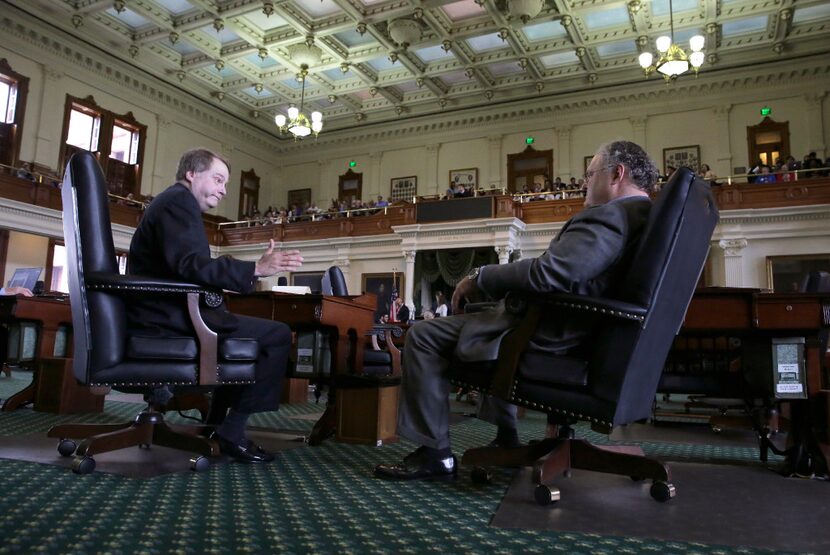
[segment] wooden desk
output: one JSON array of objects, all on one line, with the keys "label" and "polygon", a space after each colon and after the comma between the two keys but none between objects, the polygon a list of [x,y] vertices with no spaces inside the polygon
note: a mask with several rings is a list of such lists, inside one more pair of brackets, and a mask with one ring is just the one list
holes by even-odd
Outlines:
[{"label": "wooden desk", "polygon": [[[32,382],[27,387],[8,398],[0,411],[8,412],[30,403],[35,403],[35,409],[61,413],[76,412],[100,412],[103,407],[103,396],[92,394],[88,388],[77,385],[71,370],[71,353],[72,345],[71,336],[67,338],[67,359],[55,359],[55,346],[58,329],[63,325],[71,326],[72,322],[69,298],[6,296],[1,296],[0,301],[0,323],[12,323],[24,321],[37,323],[39,328]],[[55,391],[63,392],[56,398]],[[44,403],[37,403],[38,399],[43,399]]]},{"label": "wooden desk", "polygon": [[804,337],[805,341],[806,386],[808,398],[804,400],[781,400],[791,406],[791,428],[784,473],[806,473],[825,474],[830,453],[830,441],[826,434],[830,420],[828,401],[830,386],[824,365],[821,334],[830,328],[830,293],[770,293],[755,289],[729,288],[709,288],[696,291],[688,309],[680,336],[691,337],[720,333],[739,338],[746,343],[740,352],[742,371],[760,373],[758,384],[767,381],[767,396],[771,399],[775,396],[771,373],[772,338]]},{"label": "wooden desk", "polygon": [[338,297],[317,295],[293,295],[270,292],[260,292],[247,295],[229,295],[226,300],[229,310],[236,313],[284,322],[295,331],[322,329],[328,331],[332,361],[332,367],[328,403],[323,416],[316,422],[309,438],[310,445],[318,444],[334,433],[337,427],[337,420],[334,391],[331,387],[335,375],[353,373],[363,365],[363,346],[366,332],[372,328],[376,301],[375,295]]}]

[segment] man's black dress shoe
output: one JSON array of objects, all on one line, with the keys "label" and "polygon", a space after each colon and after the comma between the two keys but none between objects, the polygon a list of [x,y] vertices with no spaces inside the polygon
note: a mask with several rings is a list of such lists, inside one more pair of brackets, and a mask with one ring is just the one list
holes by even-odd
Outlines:
[{"label": "man's black dress shoe", "polygon": [[412,453],[400,463],[391,465],[381,464],[376,466],[374,470],[374,476],[382,478],[396,480],[434,480],[449,481],[457,478],[458,461],[455,456],[451,456],[451,467],[444,463],[450,461],[449,457],[443,460],[426,460],[419,454]]},{"label": "man's black dress shoe", "polygon": [[217,442],[221,453],[243,463],[266,463],[274,460],[274,455],[266,452],[257,445],[249,440],[245,439],[240,444],[236,444],[224,438],[215,432],[210,438]]}]

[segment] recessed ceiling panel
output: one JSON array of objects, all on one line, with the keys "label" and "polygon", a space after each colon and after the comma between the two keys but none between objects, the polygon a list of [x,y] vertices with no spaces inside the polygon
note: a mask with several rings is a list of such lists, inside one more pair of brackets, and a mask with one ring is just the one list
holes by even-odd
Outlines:
[{"label": "recessed ceiling panel", "polygon": [[339,41],[349,48],[370,43],[375,42],[374,37],[369,33],[365,33],[362,35],[354,29],[333,34]]},{"label": "recessed ceiling panel", "polygon": [[388,0],[359,0],[362,5],[367,6],[372,6],[386,1]]},{"label": "recessed ceiling panel", "polygon": [[215,28],[211,24],[200,28],[201,31],[211,38],[220,42],[220,44],[224,44],[240,40],[239,36],[231,30],[226,27],[217,32]]},{"label": "recessed ceiling panel", "polygon": [[796,6],[793,18],[793,23],[800,23],[806,21],[823,18],[830,17],[830,3],[824,1],[824,3],[813,5],[814,6],[804,7]]},{"label": "recessed ceiling panel", "polygon": [[466,81],[472,80],[466,75],[464,71],[459,70],[443,74],[442,73],[439,77],[444,83],[449,84],[454,84]]},{"label": "recessed ceiling panel", "polygon": [[286,79],[280,81],[281,84],[289,88],[294,90],[298,90],[302,88],[302,83],[294,77],[290,78]]},{"label": "recessed ceiling panel", "polygon": [[506,42],[501,39],[497,33],[485,35],[466,39],[466,42],[474,52],[479,53],[484,51],[505,48],[507,46]]},{"label": "recessed ceiling panel", "polygon": [[423,48],[414,51],[414,54],[425,64],[438,60],[454,58],[454,55],[451,50],[449,52],[445,51],[441,46],[435,46],[431,47]]},{"label": "recessed ceiling panel", "polygon": [[261,92],[257,92],[254,86],[243,89],[241,91],[251,96],[256,99],[261,99],[268,98],[274,96],[273,93],[264,88]]},{"label": "recessed ceiling panel", "polygon": [[521,30],[529,41],[538,41],[564,37],[567,33],[564,27],[557,21],[549,21],[538,24],[530,25],[522,28]]},{"label": "recessed ceiling panel", "polygon": [[[689,48],[689,39],[693,36],[700,35],[705,37],[705,33],[700,29],[694,28],[687,28],[689,29],[676,30],[674,34],[674,42],[679,45],[685,48]],[[705,44],[704,47],[705,50]]]},{"label": "recessed ceiling panel", "polygon": [[343,80],[351,78],[354,75],[347,72],[347,73],[342,72],[339,68],[335,68],[321,72],[329,79],[335,81]]},{"label": "recessed ceiling panel", "polygon": [[244,57],[243,59],[256,66],[260,68],[271,68],[279,66],[279,62],[271,57],[267,55],[265,59],[261,59],[257,54],[250,54]]},{"label": "recessed ceiling panel", "polygon": [[601,44],[596,47],[597,54],[602,58],[610,58],[633,53],[637,51],[636,45],[633,40],[626,40],[622,41],[618,41],[610,43]]},{"label": "recessed ceiling panel", "polygon": [[582,17],[588,31],[593,31],[597,29],[610,27],[618,25],[627,24],[629,20],[628,12],[624,5],[620,5],[610,9],[591,11],[587,13]]},{"label": "recessed ceiling panel", "polygon": [[[671,4],[672,4],[673,13],[678,13],[697,9],[699,6],[699,0],[672,0]],[[653,16],[669,16],[669,0],[652,0],[650,9]]]},{"label": "recessed ceiling panel", "polygon": [[128,8],[124,9],[120,14],[113,8],[106,9],[107,14],[119,20],[133,29],[137,29],[149,23],[149,21],[137,13],[132,11]]},{"label": "recessed ceiling panel", "polygon": [[176,15],[180,15],[194,9],[194,6],[185,0],[159,0],[158,3],[168,10],[171,14]]},{"label": "recessed ceiling panel", "polygon": [[479,16],[486,14],[486,9],[482,6],[478,5],[474,0],[464,0],[444,5],[440,9],[444,11],[448,18],[454,22]]},{"label": "recessed ceiling panel", "polygon": [[722,33],[724,37],[726,37],[743,34],[761,31],[766,29],[768,17],[765,15],[748,18],[724,22],[722,25]]},{"label": "recessed ceiling panel", "polygon": [[497,77],[517,73],[524,71],[517,62],[513,61],[508,62],[501,62],[487,65],[486,68],[492,75]]},{"label": "recessed ceiling panel", "polygon": [[183,40],[179,40],[174,44],[168,44],[168,46],[183,56],[185,56],[199,52],[199,49],[192,45],[188,42]]},{"label": "recessed ceiling panel", "polygon": [[314,18],[321,18],[340,12],[341,8],[332,0],[294,0],[294,3],[304,12]]},{"label": "recessed ceiling panel", "polygon": [[578,62],[578,58],[573,50],[563,52],[555,53],[542,56],[539,59],[546,68],[550,68],[558,66],[566,65]]},{"label": "recessed ceiling panel", "polygon": [[349,94],[355,97],[364,102],[372,98],[373,98],[368,89],[362,89]]},{"label": "recessed ceiling panel", "polygon": [[367,62],[374,70],[378,72],[394,68],[395,66],[386,56],[372,59]]},{"label": "recessed ceiling panel", "polygon": [[266,31],[288,25],[288,22],[275,13],[270,16],[266,16],[262,11],[259,10],[247,13],[244,17],[251,23],[258,27],[261,30]]},{"label": "recessed ceiling panel", "polygon": [[409,82],[400,83],[395,85],[398,90],[402,92],[412,92],[420,88],[415,81],[407,81]]}]

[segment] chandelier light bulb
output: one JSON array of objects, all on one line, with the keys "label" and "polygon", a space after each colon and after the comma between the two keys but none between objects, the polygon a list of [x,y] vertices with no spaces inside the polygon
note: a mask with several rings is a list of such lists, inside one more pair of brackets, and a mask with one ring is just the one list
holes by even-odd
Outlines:
[{"label": "chandelier light bulb", "polygon": [[689,42],[691,50],[694,52],[699,52],[704,48],[705,38],[701,35],[696,35],[691,37]]},{"label": "chandelier light bulb", "polygon": [[671,45],[671,37],[663,35],[657,38],[656,43],[657,50],[662,53],[664,53],[668,51]]},{"label": "chandelier light bulb", "polygon": [[689,61],[695,69],[701,67],[704,62],[705,58],[705,54],[700,51],[696,51],[691,53],[689,57]]},{"label": "chandelier light bulb", "polygon": [[308,126],[302,125],[297,125],[290,128],[290,132],[296,136],[300,138],[308,136],[312,131]]},{"label": "chandelier light bulb", "polygon": [[312,122],[322,122],[322,113],[318,111],[313,111],[311,114],[311,118]]},{"label": "chandelier light bulb", "polygon": [[322,129],[322,125],[323,127],[322,121],[312,121],[311,126],[311,128],[314,133],[319,133]]},{"label": "chandelier light bulb", "polygon": [[294,120],[298,117],[299,113],[299,109],[295,106],[290,106],[287,111],[289,119]]},{"label": "chandelier light bulb", "polygon": [[640,65],[643,69],[648,68],[652,65],[653,59],[653,55],[649,52],[642,52],[639,56],[638,60]]},{"label": "chandelier light bulb", "polygon": [[275,117],[275,124],[279,127],[284,127],[287,121],[286,116],[282,114],[277,114]]}]

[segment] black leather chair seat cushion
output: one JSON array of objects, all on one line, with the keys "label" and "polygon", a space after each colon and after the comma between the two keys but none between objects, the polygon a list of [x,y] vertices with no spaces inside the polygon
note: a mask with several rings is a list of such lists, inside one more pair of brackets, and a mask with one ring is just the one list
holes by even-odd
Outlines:
[{"label": "black leather chair seat cushion", "polygon": [[254,361],[257,359],[259,348],[258,342],[254,339],[246,338],[229,338],[221,341],[219,347],[219,358],[230,361]]},{"label": "black leather chair seat cushion", "polygon": [[[166,337],[133,335],[128,338],[127,358],[131,359],[150,360],[173,360],[192,361],[198,359],[198,345],[195,339],[190,337]],[[259,347],[255,339],[243,339],[231,338],[220,341],[219,348],[219,358],[229,361],[256,361]]]},{"label": "black leather chair seat cushion", "polygon": [[[530,351],[524,354],[519,366],[519,374],[521,378],[535,383],[557,387],[578,388],[586,387],[588,383],[588,362],[582,358],[564,355],[552,355],[539,352]],[[488,361],[471,363],[454,360],[451,367],[452,371],[451,380],[455,383],[468,385],[478,388],[488,388],[496,367],[496,361]]]},{"label": "black leather chair seat cushion", "polygon": [[363,361],[365,366],[390,366],[392,358],[390,352],[382,350],[378,351],[372,349],[364,350]]}]

